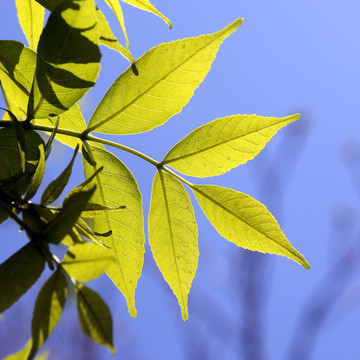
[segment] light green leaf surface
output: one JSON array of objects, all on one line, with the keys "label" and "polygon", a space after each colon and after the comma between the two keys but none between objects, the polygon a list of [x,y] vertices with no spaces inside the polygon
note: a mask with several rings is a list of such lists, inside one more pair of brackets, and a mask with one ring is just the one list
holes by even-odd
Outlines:
[{"label": "light green leaf surface", "polygon": [[67,284],[66,279],[60,269],[57,269],[43,286],[38,295],[36,301],[32,321],[32,335],[33,343],[28,360],[33,359],[37,351],[51,334],[56,326],[61,316],[65,303],[67,292]]},{"label": "light green leaf surface", "polygon": [[145,53],[136,63],[139,75],[135,75],[131,68],[127,69],[114,83],[101,101],[91,118],[88,125],[88,131],[96,131],[111,134],[132,134],[147,131],[161,125],[174,115],[179,113],[192,96],[195,90],[205,77],[209,70],[222,41],[241,25],[243,19],[239,19],[217,33],[162,44]]},{"label": "light green leaf surface", "polygon": [[45,263],[45,259],[40,252],[34,243],[30,242],[14,254],[0,265],[0,294],[6,294],[6,296],[0,296],[0,313],[4,311],[20,298],[36,281],[44,269]]},{"label": "light green leaf surface", "polygon": [[0,75],[1,85],[6,96],[7,108],[15,114],[19,118],[25,119],[27,112],[27,106],[36,66],[36,53],[19,42],[7,40],[0,40]]},{"label": "light green leaf surface", "polygon": [[117,17],[119,23],[124,35],[126,42],[126,48],[129,48],[129,42],[125,26],[125,23],[122,9],[120,4],[120,0],[105,0],[105,1]]},{"label": "light green leaf surface", "polygon": [[169,28],[172,28],[172,25],[169,19],[162,14],[147,0],[122,0],[125,2],[133,6],[152,13],[160,17],[161,18],[168,24]]},{"label": "light green leaf surface", "polygon": [[219,234],[228,240],[246,249],[285,256],[297,262],[309,270],[310,266],[303,256],[292,246],[283,233],[275,219],[265,206],[248,195],[226,188],[213,185],[194,185],[192,189],[204,213]]},{"label": "light green leaf surface", "polygon": [[125,209],[125,206],[121,206],[116,208],[109,207],[98,204],[93,203],[89,203],[81,213],[81,217],[86,218],[93,218],[100,215],[104,215],[109,212],[111,212],[120,211]]},{"label": "light green leaf surface", "polygon": [[235,115],[217,119],[193,131],[171,149],[165,157],[162,163],[170,166],[182,173],[190,176],[201,177],[213,176],[222,174],[241,164],[245,163],[249,160],[253,159],[265,146],[268,141],[274,136],[279,129],[298,119],[299,115],[294,115],[282,118],[264,117],[253,115]]},{"label": "light green leaf surface", "polygon": [[113,252],[91,243],[85,243],[79,244],[70,247],[63,260],[62,264],[70,276],[74,277],[76,280],[84,282],[90,281],[102,275],[109,266],[112,265],[115,259]]},{"label": "light green leaf surface", "polygon": [[44,19],[45,9],[39,4],[34,0],[16,0],[16,5],[19,22],[26,37],[28,42],[31,49],[35,51],[42,31]]},{"label": "light green leaf surface", "polygon": [[36,72],[27,112],[29,118],[45,118],[63,113],[76,103],[94,84],[100,69],[99,36],[97,26],[96,6],[93,0],[75,0],[64,2],[51,13],[39,42]]},{"label": "light green leaf surface", "polygon": [[118,51],[128,60],[132,63],[136,62],[135,61],[129,50],[121,45],[116,38],[112,32],[110,27],[105,17],[101,11],[97,9],[97,15],[98,23],[100,38],[100,43],[108,47]]},{"label": "light green leaf surface", "polygon": [[187,306],[188,296],[191,286],[198,264],[199,251],[197,238],[198,234],[196,222],[193,209],[188,195],[182,184],[176,178],[169,174],[160,170],[155,176],[153,184],[150,210],[149,215],[149,240],[154,258],[165,279],[172,289],[177,298],[182,310],[182,317],[186,322],[188,319],[188,311]]},{"label": "light green leaf surface", "polygon": [[[132,174],[122,162],[115,156],[109,152],[103,149],[91,146],[91,157],[97,164],[105,167],[96,177],[96,183],[97,187],[92,202],[104,205],[110,207],[117,207],[125,205],[127,208],[121,211],[109,212],[103,216],[99,216],[94,219],[94,231],[100,233],[105,233],[112,229],[112,235],[102,239],[105,244],[111,247],[115,254],[116,258],[116,262],[107,270],[107,274],[123,294],[126,299],[131,317],[136,317],[135,301],[134,299],[137,282],[141,274],[144,256],[144,244],[145,240],[142,207],[142,197],[135,179]],[[95,169],[84,159],[83,164],[86,178],[88,178],[94,173]]]},{"label": "light green leaf surface", "polygon": [[110,312],[107,306],[99,295],[94,291],[82,284],[77,284],[76,288],[77,290],[77,303],[79,320],[81,327],[85,334],[98,343],[107,346],[114,353],[112,330],[112,320]]},{"label": "light green leaf surface", "polygon": [[42,181],[45,169],[45,152],[44,145],[40,143],[39,150],[40,154],[38,163],[30,184],[30,185],[26,194],[24,200],[28,201],[29,200],[35,195]]}]

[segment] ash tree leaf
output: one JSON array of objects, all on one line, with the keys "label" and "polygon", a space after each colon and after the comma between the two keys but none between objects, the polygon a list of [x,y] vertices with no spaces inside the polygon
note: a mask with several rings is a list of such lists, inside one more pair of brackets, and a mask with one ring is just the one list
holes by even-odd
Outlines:
[{"label": "ash tree leaf", "polygon": [[123,206],[120,206],[115,208],[113,207],[109,207],[94,203],[88,203],[85,208],[81,213],[81,217],[86,218],[93,218],[100,215],[106,214],[107,212],[111,212],[123,210],[127,207]]},{"label": "ash tree leaf", "polygon": [[86,282],[93,280],[102,275],[109,266],[112,265],[115,259],[112,251],[102,248],[98,245],[90,243],[85,243],[72,246],[69,248],[62,262],[63,266],[69,275],[79,281]]},{"label": "ash tree leaf", "polygon": [[160,270],[176,296],[182,311],[182,317],[186,322],[188,319],[188,313],[187,304],[189,291],[198,265],[199,250],[198,249],[198,232],[194,213],[189,196],[181,183],[176,178],[169,174],[160,170],[156,173],[153,184],[151,202],[149,216],[149,240],[154,258]]},{"label": "ash tree leaf", "polygon": [[105,17],[102,12],[98,9],[97,10],[97,17],[99,29],[100,39],[100,43],[112,49],[116,50],[120,52],[122,56],[132,63],[136,62],[135,61],[129,50],[121,45],[116,38],[113,33]]},{"label": "ash tree leaf", "polygon": [[47,205],[53,202],[60,196],[68,182],[71,175],[72,169],[78,150],[78,145],[75,150],[72,158],[68,165],[58,177],[48,185],[43,194],[41,198],[41,205]]},{"label": "ash tree leaf", "polygon": [[44,19],[45,9],[39,4],[34,0],[16,0],[17,13],[21,27],[26,37],[30,47],[32,50],[36,50],[39,39],[42,31]]},{"label": "ash tree leaf", "polygon": [[[130,315],[136,317],[135,299],[134,299],[137,282],[141,274],[144,257],[144,244],[145,240],[142,207],[142,197],[135,179],[132,174],[122,162],[113,154],[103,149],[92,146],[89,146],[89,154],[94,162],[105,167],[96,177],[96,183],[97,187],[94,195],[91,201],[109,207],[119,207],[125,205],[125,209],[121,211],[108,212],[104,215],[95,217],[93,221],[95,233],[107,233],[110,229],[113,233],[108,237],[102,238],[104,244],[110,246],[115,255],[116,259],[115,263],[108,268],[106,273],[122,293],[126,299]],[[84,158],[83,163],[86,178],[89,178],[98,168],[91,166]]]},{"label": "ash tree leaf", "polygon": [[239,246],[249,250],[280,255],[288,257],[309,270],[310,266],[303,256],[292,246],[283,233],[279,225],[275,219],[265,206],[248,195],[236,191],[231,189],[213,185],[194,185],[192,189],[204,213],[211,223],[221,236]]},{"label": "ash tree leaf", "polygon": [[84,333],[97,343],[107,346],[114,353],[112,329],[112,318],[109,310],[107,306],[100,296],[94,291],[82,284],[77,284],[76,288],[78,315],[81,327]]},{"label": "ash tree leaf", "polygon": [[0,313],[4,311],[20,298],[37,280],[43,271],[45,266],[45,259],[44,257],[34,242],[30,242],[14,254],[0,265],[0,295]]},{"label": "ash tree leaf", "polygon": [[297,114],[281,118],[265,117],[253,115],[235,115],[217,119],[196,129],[188,135],[171,149],[165,157],[162,164],[169,165],[178,171],[189,176],[204,177],[219,175],[224,173],[241,164],[245,163],[249,160],[253,159],[265,146],[268,141],[274,136],[279,129],[298,119],[299,115]]},{"label": "ash tree leaf", "polygon": [[223,40],[238,28],[242,22],[241,18],[223,29],[213,34],[200,36],[196,38],[190,38],[162,44],[145,53],[136,63],[139,75],[135,75],[130,67],[115,81],[97,107],[88,124],[88,132],[94,131],[111,134],[133,134],[148,131],[163,124],[171,117],[180,112],[190,99],[198,86],[206,76],[216,55],[217,51]]},{"label": "ash tree leaf", "polygon": [[66,278],[58,268],[42,287],[37,297],[33,314],[32,323],[32,345],[28,360],[33,359],[37,351],[51,334],[56,326],[61,316],[65,303],[67,292],[67,285]]},{"label": "ash tree leaf", "polygon": [[164,20],[171,29],[172,27],[172,25],[170,20],[162,14],[147,0],[122,0],[125,2],[133,6],[152,13],[158,16]]},{"label": "ash tree leaf", "polygon": [[40,39],[38,47],[38,53],[35,76],[30,96],[27,113],[29,119],[40,118],[45,118],[63,113],[76,103],[94,85],[100,69],[99,37],[97,27],[96,7],[93,0],[73,0],[63,2],[51,13]]}]

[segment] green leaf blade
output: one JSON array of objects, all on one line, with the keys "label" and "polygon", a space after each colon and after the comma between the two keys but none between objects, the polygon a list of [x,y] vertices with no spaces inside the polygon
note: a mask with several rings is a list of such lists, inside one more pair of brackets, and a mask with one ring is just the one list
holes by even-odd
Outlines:
[{"label": "green leaf blade", "polygon": [[165,157],[162,163],[170,166],[182,173],[190,176],[201,177],[213,176],[223,174],[231,169],[252,159],[264,148],[267,143],[276,133],[279,129],[298,119],[300,115],[296,114],[282,118],[264,117],[253,115],[235,115],[217,119],[193,131],[171,149]]},{"label": "green leaf blade", "polygon": [[[108,237],[101,239],[106,245],[110,246],[115,255],[116,259],[115,263],[108,268],[106,273],[123,294],[127,302],[129,312],[132,317],[136,316],[135,300],[134,299],[137,282],[141,274],[145,250],[144,245],[145,241],[143,216],[142,209],[142,197],[135,179],[132,174],[120,160],[114,155],[103,149],[89,146],[90,153],[89,154],[95,162],[105,168],[96,176],[96,182],[97,188],[91,201],[108,207],[120,207],[124,205],[127,207],[121,211],[108,212],[102,216],[97,216],[94,220],[94,231],[98,233],[105,233],[111,230],[112,234]],[[83,162],[86,179],[88,178],[98,169],[90,165],[84,158]]]},{"label": "green leaf blade", "polygon": [[164,123],[175,114],[179,113],[192,96],[195,90],[206,76],[216,55],[217,51],[223,40],[238,28],[242,22],[242,18],[216,33],[162,44],[145,53],[136,63],[139,75],[135,75],[130,67],[112,85],[98,106],[91,118],[88,125],[88,131],[95,131],[111,134],[133,134],[148,131]]},{"label": "green leaf blade", "polygon": [[151,202],[149,216],[149,240],[154,258],[160,270],[176,296],[182,311],[182,317],[186,322],[188,319],[187,300],[193,278],[194,278],[198,263],[199,252],[197,239],[198,235],[194,212],[188,195],[182,184],[174,177],[160,170],[155,176],[153,184]]},{"label": "green leaf blade", "polygon": [[204,213],[211,223],[221,236],[237,245],[249,250],[286,256],[308,269],[311,267],[305,259],[289,242],[281,230],[277,222],[265,206],[249,196],[231,189],[226,188],[213,185],[194,185],[192,189]]}]

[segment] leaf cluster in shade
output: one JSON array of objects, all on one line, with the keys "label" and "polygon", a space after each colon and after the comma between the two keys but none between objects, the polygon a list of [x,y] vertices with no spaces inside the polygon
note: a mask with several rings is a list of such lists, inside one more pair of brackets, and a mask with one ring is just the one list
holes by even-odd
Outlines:
[{"label": "leaf cluster in shade", "polygon": [[[85,284],[105,273],[124,296],[131,316],[136,317],[135,293],[144,262],[145,240],[142,194],[133,173],[110,149],[117,148],[141,158],[155,167],[148,221],[148,238],[155,261],[178,301],[183,319],[189,320],[188,297],[198,265],[199,254],[197,221],[188,191],[192,192],[205,215],[220,235],[238,246],[254,251],[285,256],[308,268],[309,264],[286,238],[277,222],[266,207],[248,195],[225,187],[193,184],[182,175],[202,178],[220,175],[254,158],[280,129],[298,119],[298,114],[278,118],[253,115],[232,115],[216,119],[194,130],[170,150],[160,162],[138,151],[116,142],[92,135],[93,133],[121,135],[145,132],[162,125],[183,109],[207,74],[223,41],[243,23],[241,18],[215,33],[161,44],[148,51],[136,61],[131,54],[121,3],[117,0],[105,0],[116,16],[125,38],[125,45],[121,45],[103,14],[92,0],[16,0],[19,21],[30,47],[16,41],[0,40],[0,80],[7,107],[0,125],[0,221],[13,220],[29,239],[28,243],[0,265],[0,293],[7,295],[0,298],[0,313],[9,308],[35,283],[47,265],[52,273],[37,295],[31,327],[32,338],[21,351],[8,357],[12,359],[33,358],[57,325],[63,311],[70,286],[76,294],[79,323],[85,334],[114,352],[111,313],[102,297]],[[95,84],[99,74],[101,57],[100,44],[114,49],[132,63],[114,82],[100,102],[87,123],[77,103]],[[74,149],[74,153],[68,164],[49,184],[41,186],[54,139]],[[82,155],[85,180],[66,194],[61,206],[57,205],[70,179],[79,149]],[[128,4],[157,15],[170,27],[172,23],[147,0],[123,0]],[[67,251],[62,261],[52,253],[50,245],[66,245]],[[38,132],[46,132],[49,136],[46,144]],[[50,13],[43,29],[45,7]],[[37,358],[46,358],[46,354],[41,354]]]}]

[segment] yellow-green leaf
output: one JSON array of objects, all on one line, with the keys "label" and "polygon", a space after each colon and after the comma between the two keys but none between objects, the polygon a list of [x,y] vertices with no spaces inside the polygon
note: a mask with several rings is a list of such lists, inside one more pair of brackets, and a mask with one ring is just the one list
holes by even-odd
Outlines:
[{"label": "yellow-green leaf", "polygon": [[94,84],[100,69],[99,36],[97,26],[96,6],[93,0],[76,0],[64,2],[53,11],[50,15],[39,42],[35,77],[30,97],[27,114],[30,119],[38,118],[45,118],[63,113],[76,103]]},{"label": "yellow-green leaf", "polygon": [[128,60],[132,63],[136,62],[135,61],[129,50],[121,45],[116,38],[112,32],[110,27],[105,17],[101,11],[97,9],[97,15],[98,23],[100,38],[100,43],[108,47],[118,51]]},{"label": "yellow-green leaf", "polygon": [[123,14],[122,9],[120,4],[120,0],[105,0],[108,5],[114,13],[116,16],[123,32],[126,42],[126,47],[129,48],[129,42],[125,26],[125,23]]},{"label": "yellow-green leaf", "polygon": [[169,174],[160,170],[155,176],[153,184],[150,210],[149,215],[149,240],[154,258],[160,270],[176,296],[182,311],[182,317],[186,322],[188,319],[188,313],[187,304],[189,291],[197,268],[199,254],[197,237],[198,237],[197,227],[193,209],[188,195],[182,184],[176,178]]},{"label": "yellow-green leaf", "polygon": [[133,6],[144,10],[152,13],[160,17],[161,18],[168,24],[169,28],[172,28],[172,25],[169,19],[162,14],[147,0],[122,0],[125,2]]},{"label": "yellow-green leaf", "polygon": [[44,7],[43,7],[34,0],[16,0],[17,13],[19,22],[26,37],[28,41],[29,45],[32,50],[36,50],[39,39],[42,31],[45,11]]},{"label": "yellow-green leaf", "polygon": [[92,116],[88,125],[88,131],[95,131],[112,134],[132,134],[147,131],[161,125],[174,115],[179,113],[192,96],[195,90],[205,77],[209,70],[222,41],[241,25],[243,19],[239,19],[217,33],[161,44],[144,54],[136,63],[139,75],[135,75],[131,68],[127,69],[112,85],[100,103]]},{"label": "yellow-green leaf", "polygon": [[[102,238],[103,242],[110,247],[115,254],[116,260],[114,264],[108,268],[107,274],[123,294],[125,296],[131,316],[136,317],[135,301],[134,299],[137,282],[141,274],[144,256],[144,243],[145,241],[142,208],[142,197],[135,179],[132,174],[122,162],[114,155],[103,149],[89,146],[90,153],[89,154],[94,162],[105,168],[96,176],[96,183],[97,187],[92,202],[111,207],[127,206],[123,211],[108,212],[102,216],[99,216],[94,219],[94,231],[98,233],[105,233],[111,230],[112,234],[108,237]],[[89,178],[97,168],[92,166],[84,159],[83,161],[86,178]]]},{"label": "yellow-green leaf", "polygon": [[204,177],[213,176],[222,174],[231,169],[252,159],[264,148],[266,144],[276,133],[281,128],[298,119],[299,115],[294,115],[282,118],[264,117],[253,115],[235,115],[217,119],[193,131],[171,149],[165,157],[162,163],[169,165],[178,171],[189,176]]},{"label": "yellow-green leaf", "polygon": [[67,291],[67,284],[66,279],[62,272],[58,268],[42,287],[37,297],[33,314],[32,323],[32,336],[33,342],[30,354],[29,355],[28,360],[33,359],[37,351],[50,335],[56,326],[61,316],[65,303]]},{"label": "yellow-green leaf", "polygon": [[94,291],[82,284],[77,284],[76,288],[77,290],[77,303],[79,320],[81,327],[85,334],[99,344],[107,346],[114,353],[112,334],[112,320],[110,312],[107,306],[99,295]]},{"label": "yellow-green leaf", "polygon": [[283,233],[279,225],[275,219],[265,206],[248,195],[226,188],[213,185],[195,185],[192,189],[204,213],[220,235],[239,246],[250,250],[280,255],[285,256],[297,262],[309,270],[310,266],[303,256],[292,246]]},{"label": "yellow-green leaf", "polygon": [[112,265],[115,259],[112,251],[102,248],[96,244],[88,243],[84,243],[82,244],[78,244],[70,247],[63,260],[62,263],[69,275],[80,281],[85,282],[90,281],[102,275],[109,266]]}]

